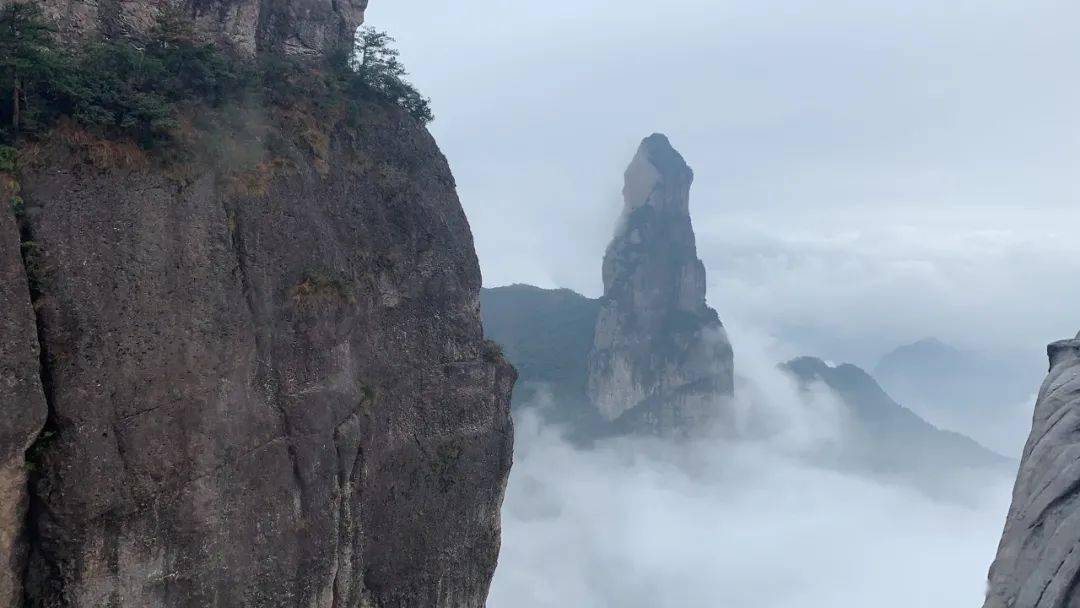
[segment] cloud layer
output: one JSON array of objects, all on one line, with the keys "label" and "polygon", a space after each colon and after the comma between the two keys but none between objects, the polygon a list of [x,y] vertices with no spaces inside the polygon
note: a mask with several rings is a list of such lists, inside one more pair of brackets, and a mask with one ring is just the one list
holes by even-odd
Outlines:
[{"label": "cloud layer", "polygon": [[733,608],[840,608],[872,605],[881,608],[950,608],[980,605],[987,571],[1007,509],[1008,480],[988,490],[977,507],[937,502],[902,486],[888,486],[803,465],[760,445],[698,445],[688,449],[656,441],[615,441],[590,450],[577,450],[527,416],[519,420],[518,450],[503,516],[503,550],[488,604],[493,608],[683,608],[723,606]]},{"label": "cloud layer", "polygon": [[811,353],[860,362],[932,333],[965,347],[991,341],[1038,354],[1045,342],[1074,334],[1080,322],[1068,305],[1080,295],[1080,283],[1066,279],[1080,270],[1070,229],[1080,220],[1080,191],[1073,186],[1080,156],[1080,81],[1062,76],[1080,71],[1080,38],[1074,35],[1080,4],[1058,0],[852,2],[589,0],[555,3],[415,0],[407,3],[373,2],[367,19],[397,36],[416,83],[433,98],[438,118],[432,127],[455,171],[489,286],[518,282],[570,287],[594,296],[600,289],[600,259],[620,208],[621,175],[640,138],[654,131],[666,131],[697,173],[692,204],[710,274],[710,296],[725,319],[747,316],[780,332],[799,330]]},{"label": "cloud layer", "polygon": [[900,483],[813,466],[803,457],[824,444],[841,439],[843,405],[822,384],[804,394],[770,362],[783,353],[753,333],[735,331],[732,340],[741,345],[741,381],[735,408],[743,420],[767,418],[771,434],[752,440],[703,439],[688,443],[641,437],[607,440],[585,449],[564,442],[558,429],[542,424],[534,408],[518,414],[514,466],[503,511],[503,548],[489,603],[492,608],[707,608],[840,608],[872,605],[881,608],[949,608],[979,605],[1009,501],[1011,477],[1007,471],[980,478],[957,478],[947,499],[932,498],[916,489],[919,483]]}]

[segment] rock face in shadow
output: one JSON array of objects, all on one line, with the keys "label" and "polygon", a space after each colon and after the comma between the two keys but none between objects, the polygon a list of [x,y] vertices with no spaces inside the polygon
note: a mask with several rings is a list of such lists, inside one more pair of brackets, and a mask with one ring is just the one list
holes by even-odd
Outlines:
[{"label": "rock face in shadow", "polygon": [[574,437],[589,438],[607,433],[610,424],[596,413],[587,394],[588,382],[587,360],[591,351],[596,321],[601,305],[599,300],[586,297],[568,289],[544,289],[528,285],[519,284],[481,290],[481,309],[486,334],[500,344],[520,375],[513,394],[513,408],[539,407],[545,420],[566,427]]},{"label": "rock face in shadow", "polygon": [[706,279],[704,266],[697,256],[695,239],[689,212],[689,193],[694,174],[664,135],[655,134],[645,139],[625,174],[623,214],[603,261],[604,296],[595,329],[593,348],[588,361],[588,393],[594,406],[605,419],[628,428],[664,433],[685,431],[717,418],[723,411],[722,401],[733,393],[732,350],[716,312],[705,304]]},{"label": "rock face in shadow", "polygon": [[371,107],[357,128],[332,131],[323,165],[295,147],[289,176],[258,175],[262,183],[242,188],[215,167],[194,164],[180,179],[155,166],[102,169],[60,140],[47,144],[39,167],[22,174],[27,227],[34,244],[38,320],[47,369],[50,414],[46,432],[34,449],[40,456],[29,525],[33,542],[26,586],[30,606],[483,606],[499,547],[499,510],[511,459],[510,391],[516,374],[502,358],[485,350],[478,306],[480,276],[470,233],[447,165],[427,132],[397,109]]},{"label": "rock face in shadow", "polygon": [[1076,339],[1057,342],[1048,347],[1050,371],[1041,388],[1033,419],[1032,431],[1026,446],[1014,490],[1012,503],[996,558],[990,571],[988,594],[984,608],[1071,608],[1080,605],[1080,502],[1080,395],[1080,334]]},{"label": "rock face in shadow", "polygon": [[[0,405],[0,606],[45,608],[246,607],[483,607],[500,547],[499,513],[512,457],[511,392],[517,373],[484,339],[479,312],[480,273],[469,228],[446,160],[423,125],[395,106],[371,100],[354,106],[307,103],[302,99],[278,106],[201,108],[170,154],[153,153],[64,124],[21,150],[17,182],[24,202],[16,222],[4,191],[0,223]],[[160,6],[151,2],[67,3],[68,8],[125,13]],[[315,2],[264,1],[259,5],[316,20]],[[233,31],[226,21],[205,31]],[[340,11],[349,3],[337,0],[326,5]],[[195,9],[227,4],[198,2]]]},{"label": "rock face in shadow", "polygon": [[[277,52],[294,55],[317,55],[348,41],[351,34],[362,23],[368,0],[39,0],[47,15],[58,27],[64,40],[96,35],[114,36],[143,34],[151,30],[162,11],[175,11],[194,20],[200,32],[209,40],[248,57],[258,52]],[[0,5],[13,1],[22,0],[0,0]]]},{"label": "rock face in shadow", "polygon": [[28,508],[27,475],[33,464],[26,462],[24,454],[44,426],[47,408],[39,373],[39,353],[35,318],[22,258],[20,233],[12,209],[7,203],[15,194],[13,180],[0,173],[0,201],[4,202],[0,212],[0,344],[0,606],[20,606],[22,599],[22,582],[28,548],[25,522]]}]

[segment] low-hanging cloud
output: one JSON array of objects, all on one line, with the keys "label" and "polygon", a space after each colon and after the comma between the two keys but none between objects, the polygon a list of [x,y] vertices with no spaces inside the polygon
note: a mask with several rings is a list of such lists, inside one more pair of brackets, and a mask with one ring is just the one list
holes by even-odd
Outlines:
[{"label": "low-hanging cloud", "polygon": [[866,227],[875,220],[849,218],[826,227],[812,226],[796,229],[779,223],[762,223],[744,218],[696,222],[703,259],[709,268],[710,299],[727,320],[766,327],[797,343],[804,352],[818,352],[872,366],[878,357],[895,346],[933,335],[955,346],[1017,359],[1034,393],[1045,369],[1044,344],[1076,332],[1070,301],[1080,294],[1065,277],[1080,273],[1080,250],[1075,239],[1053,223],[1080,221],[1078,214],[1024,214],[1017,211],[1004,214],[960,213],[890,222],[877,213],[878,226]]},{"label": "low-hanging cloud", "polygon": [[558,428],[544,424],[534,408],[518,414],[516,456],[503,513],[503,549],[488,605],[494,608],[594,607],[856,608],[950,608],[979,605],[1008,502],[1011,479],[1004,473],[982,484],[962,501],[939,501],[910,486],[813,466],[802,457],[823,441],[834,440],[842,414],[838,400],[822,386],[803,393],[771,363],[778,350],[752,338],[753,332],[734,332],[742,377],[737,408],[757,419],[766,411],[773,432],[753,440],[702,439],[683,444],[660,438],[617,438],[582,449],[564,440]]}]

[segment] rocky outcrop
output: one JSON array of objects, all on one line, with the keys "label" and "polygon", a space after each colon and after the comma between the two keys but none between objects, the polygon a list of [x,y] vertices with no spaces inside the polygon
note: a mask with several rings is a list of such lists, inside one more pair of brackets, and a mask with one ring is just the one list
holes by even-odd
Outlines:
[{"label": "rocky outcrop", "polygon": [[32,448],[40,457],[30,524],[33,546],[26,591],[31,606],[482,606],[499,548],[499,510],[511,457],[510,391],[515,372],[499,357],[486,354],[478,311],[480,277],[469,230],[445,161],[426,132],[396,109],[371,107],[359,129],[332,132],[324,165],[298,151],[285,163],[297,170],[241,187],[213,166],[191,166],[180,179],[155,166],[104,169],[89,165],[82,153],[59,141],[46,146],[40,166],[22,175],[28,231],[34,242],[38,316],[49,381],[49,435]]},{"label": "rocky outcrop", "polygon": [[694,174],[664,135],[655,134],[645,139],[625,174],[623,214],[603,262],[604,297],[596,325],[593,349],[588,362],[588,392],[595,407],[608,421],[620,421],[633,428],[664,433],[695,428],[723,413],[722,401],[733,393],[732,350],[716,312],[705,304],[706,280],[704,265],[698,258],[689,211],[689,193]]},{"label": "rocky outcrop", "polygon": [[27,473],[32,464],[25,461],[24,454],[45,423],[47,409],[39,374],[39,353],[35,319],[21,253],[21,240],[12,207],[7,204],[16,195],[13,178],[0,173],[0,253],[0,351],[0,606],[19,606],[22,599],[22,583],[28,547],[25,524],[28,506]]},{"label": "rocky outcrop", "polygon": [[39,162],[22,173],[27,232],[33,243],[38,318],[51,406],[47,432],[32,449],[39,459],[30,524],[33,543],[26,586],[30,606],[482,606],[499,549],[499,510],[511,457],[510,391],[515,374],[506,362],[484,350],[478,307],[480,276],[468,227],[447,164],[426,132],[397,109],[372,106],[355,129],[332,130],[324,163],[316,163],[299,147],[275,164],[295,170],[236,178],[207,163],[183,168],[179,176],[152,162],[112,168],[92,165],[82,151],[57,137],[41,150]]},{"label": "rocky outcrop", "polygon": [[[363,21],[367,0],[39,0],[47,15],[59,28],[62,38],[69,40],[100,34],[108,36],[144,34],[154,27],[162,11],[176,11],[194,20],[198,29],[208,40],[246,56],[254,55],[257,51],[301,55],[320,54],[351,40],[352,34]],[[1,4],[23,0],[0,0]]]},{"label": "rocky outcrop", "polygon": [[1080,605],[1080,503],[1080,397],[1080,335],[1075,339],[1058,342],[1049,346],[1050,372],[1041,388],[1034,412],[1032,431],[1025,449],[1013,494],[1013,499],[996,559],[990,571],[988,593],[984,608],[1070,608]]},{"label": "rocky outcrop", "polygon": [[[64,607],[478,607],[484,604],[500,545],[499,511],[512,458],[511,390],[517,373],[484,339],[479,313],[480,274],[470,231],[447,162],[424,127],[397,106],[373,101],[344,104],[305,104],[302,99],[280,107],[198,108],[199,116],[184,115],[178,148],[156,154],[64,124],[36,143],[23,142],[18,179],[23,202],[17,229],[4,192],[0,221],[0,404],[0,606]],[[154,6],[153,2],[67,3],[96,11]],[[304,1],[260,4],[313,17]],[[231,31],[226,10],[216,28]]]}]

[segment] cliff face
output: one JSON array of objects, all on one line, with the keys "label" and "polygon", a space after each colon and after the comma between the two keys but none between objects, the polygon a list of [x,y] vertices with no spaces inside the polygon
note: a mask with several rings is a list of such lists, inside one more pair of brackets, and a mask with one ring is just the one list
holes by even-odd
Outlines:
[{"label": "cliff face", "polygon": [[645,139],[625,174],[624,213],[603,261],[604,298],[595,329],[593,351],[589,358],[588,391],[598,412],[610,421],[622,420],[630,426],[663,432],[689,429],[715,417],[722,411],[722,400],[733,393],[732,350],[716,312],[705,304],[706,279],[704,266],[697,257],[695,239],[689,213],[689,193],[694,174],[664,136],[656,134]]},{"label": "cliff face", "polygon": [[397,108],[373,102],[348,120],[323,114],[297,117],[299,110],[248,109],[241,128],[189,134],[191,149],[235,146],[229,161],[201,153],[166,160],[64,128],[20,155],[21,235],[7,203],[0,214],[0,300],[6,312],[0,324],[0,484],[0,606],[80,607],[483,606],[499,550],[499,510],[511,461],[512,431],[508,405],[516,372],[484,343],[478,301],[481,279],[469,229],[446,161],[423,126]]},{"label": "cliff face", "polygon": [[[368,0],[39,0],[40,4],[67,40],[101,33],[110,36],[146,33],[153,27],[162,11],[173,10],[193,19],[201,33],[214,42],[249,57],[258,51],[308,55],[320,54],[347,39],[362,22]],[[13,0],[1,0],[1,5]]]},{"label": "cliff face", "polygon": [[995,562],[990,570],[988,594],[984,608],[1069,608],[1080,605],[1080,556],[1075,552],[1080,540],[1080,436],[1076,433],[1080,425],[1080,335],[1075,339],[1054,343],[1048,348],[1050,371],[1040,391],[1034,414],[1032,431],[1025,449],[1013,494],[1013,500]]},{"label": "cliff face", "polygon": [[[22,580],[28,546],[25,525],[28,505],[27,470],[24,454],[44,424],[47,410],[39,374],[39,355],[34,314],[20,250],[20,234],[14,217],[6,203],[0,215],[0,309],[3,313],[0,317],[0,606],[18,606],[22,599]],[[0,200],[8,202],[15,194],[12,181],[0,176]]]}]

